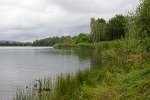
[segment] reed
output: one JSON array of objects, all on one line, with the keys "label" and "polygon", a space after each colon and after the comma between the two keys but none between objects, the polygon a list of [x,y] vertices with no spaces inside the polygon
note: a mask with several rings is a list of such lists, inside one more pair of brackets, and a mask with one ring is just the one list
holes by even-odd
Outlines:
[{"label": "reed", "polygon": [[94,49],[95,48],[94,45],[90,44],[83,43],[77,44],[67,44],[61,43],[63,44],[55,44],[53,47],[53,48],[58,49],[85,49],[83,50],[88,49]]},{"label": "reed", "polygon": [[83,50],[81,49],[86,50],[92,50],[101,51],[106,49],[115,48],[119,47],[120,45],[119,40],[114,40],[116,41],[105,41],[97,43],[86,43],[72,44],[60,43],[62,44],[55,44],[53,47],[53,48],[58,49],[78,49]]}]

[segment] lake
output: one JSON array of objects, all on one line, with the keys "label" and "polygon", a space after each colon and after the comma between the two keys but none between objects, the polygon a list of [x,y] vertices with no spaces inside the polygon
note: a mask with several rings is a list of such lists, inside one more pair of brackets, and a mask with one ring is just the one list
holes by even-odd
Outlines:
[{"label": "lake", "polygon": [[12,100],[13,95],[18,87],[23,88],[32,82],[33,80],[41,78],[50,75],[53,79],[57,75],[61,73],[75,72],[76,70],[90,68],[91,64],[93,66],[100,62],[94,55],[98,55],[93,52],[94,51],[82,50],[75,50],[77,51],[71,50],[58,50],[54,49],[51,47],[0,47],[0,100]]}]

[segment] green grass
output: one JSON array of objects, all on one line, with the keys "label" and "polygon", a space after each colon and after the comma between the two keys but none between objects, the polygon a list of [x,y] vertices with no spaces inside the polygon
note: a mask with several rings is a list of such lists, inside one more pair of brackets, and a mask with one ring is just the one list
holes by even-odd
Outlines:
[{"label": "green grass", "polygon": [[[42,88],[49,88],[53,90],[47,91],[41,90],[43,91],[39,92],[39,83],[36,82],[27,89],[21,90],[23,89],[18,89],[17,93],[16,98],[15,100],[35,100],[35,98],[41,100],[105,100],[107,97],[107,100],[148,100],[150,97],[150,64],[144,61],[137,64],[130,66],[128,65],[124,65],[124,67],[128,67],[129,69],[131,70],[127,71],[125,69],[121,68],[118,66],[113,66],[113,67],[108,64],[104,67],[100,69],[83,70],[79,70],[74,73],[71,74],[69,73],[65,75],[62,74],[58,75],[55,82],[52,82],[50,77],[47,77],[39,80],[42,82]],[[141,69],[140,63],[144,63],[142,70]],[[35,84],[37,84],[37,86],[35,89]],[[133,67],[131,68],[129,68],[129,67]]]},{"label": "green grass", "polygon": [[119,96],[120,99],[124,99],[124,98],[128,100],[146,100],[150,99],[150,66],[148,66],[148,67],[142,70],[136,70],[126,75],[125,78],[122,79],[118,84],[118,90],[122,93]]},{"label": "green grass", "polygon": [[[132,45],[127,45],[131,42],[129,41],[120,40],[116,41],[107,41],[99,43],[93,44],[79,44],[75,45],[67,44],[60,44],[54,45],[57,47],[55,48],[64,49],[90,49],[94,50],[99,54],[98,50],[102,52],[101,53],[102,58],[101,65],[104,67],[97,67],[91,66],[91,69],[79,70],[74,73],[62,74],[58,75],[55,81],[52,81],[50,77],[46,77],[42,79],[40,79],[40,82],[36,81],[26,89],[18,89],[16,93],[16,99],[14,100],[36,100],[34,99],[41,100],[106,100],[148,100],[150,97],[150,66],[149,53],[147,52],[141,52],[141,49]],[[133,44],[133,41],[130,43]]]}]

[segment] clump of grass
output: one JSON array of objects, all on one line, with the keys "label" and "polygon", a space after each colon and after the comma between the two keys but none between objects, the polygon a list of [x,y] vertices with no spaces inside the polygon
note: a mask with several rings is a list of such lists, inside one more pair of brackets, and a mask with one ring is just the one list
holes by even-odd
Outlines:
[{"label": "clump of grass", "polygon": [[[88,88],[91,88],[89,87],[95,85],[95,82],[98,82],[94,79],[96,78],[91,74],[89,73],[91,73],[90,70],[79,70],[74,74],[69,74],[65,76],[63,75],[58,76],[56,81],[55,88],[56,92],[55,90],[55,99],[58,98],[56,99],[68,100],[72,99],[75,100],[80,99],[84,96],[85,96],[87,91],[84,91]],[[88,97],[87,95],[86,97]]]}]

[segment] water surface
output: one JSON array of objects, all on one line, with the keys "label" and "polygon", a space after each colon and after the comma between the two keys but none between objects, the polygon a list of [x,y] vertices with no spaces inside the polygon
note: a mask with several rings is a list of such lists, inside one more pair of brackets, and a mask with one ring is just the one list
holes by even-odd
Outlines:
[{"label": "water surface", "polygon": [[91,53],[87,51],[87,52],[82,51],[64,50],[58,50],[54,49],[51,47],[0,47],[0,100],[12,100],[12,95],[15,94],[15,91],[17,87],[19,87],[23,88],[35,79],[37,79],[43,77],[47,75],[51,75],[53,77],[61,73],[73,72],[79,69],[83,69],[88,68],[91,66],[91,59],[90,57]]}]

